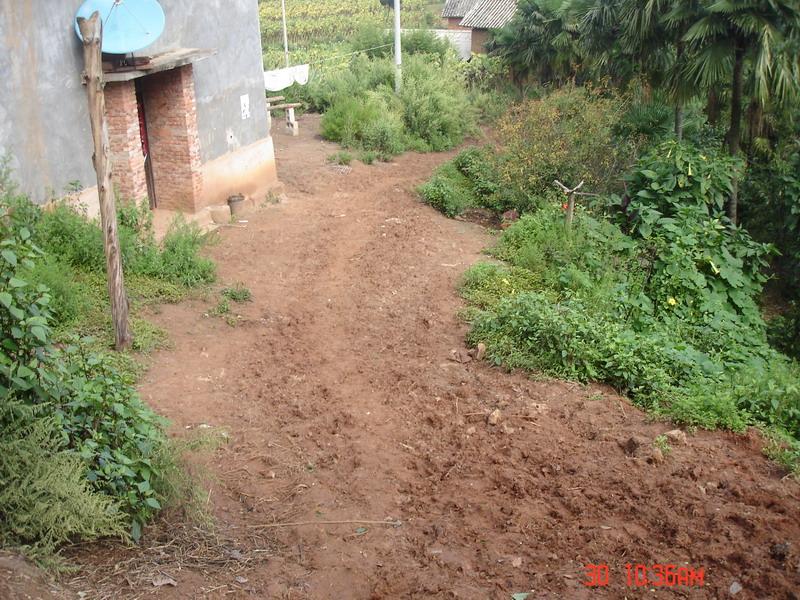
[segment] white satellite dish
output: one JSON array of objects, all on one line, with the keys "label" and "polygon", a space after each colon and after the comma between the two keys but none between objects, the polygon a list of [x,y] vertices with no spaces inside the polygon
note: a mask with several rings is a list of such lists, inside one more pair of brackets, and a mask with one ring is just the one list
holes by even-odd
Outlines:
[{"label": "white satellite dish", "polygon": [[102,51],[111,54],[126,54],[135,52],[153,43],[163,33],[165,26],[165,14],[157,0],[86,0],[77,11],[75,21],[75,28],[79,38],[82,39],[77,22],[78,18],[90,18],[94,12],[99,12],[103,25]]}]

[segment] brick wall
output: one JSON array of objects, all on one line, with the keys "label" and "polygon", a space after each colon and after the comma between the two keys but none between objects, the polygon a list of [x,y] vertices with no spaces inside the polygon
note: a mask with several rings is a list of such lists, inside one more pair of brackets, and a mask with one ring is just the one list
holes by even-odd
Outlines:
[{"label": "brick wall", "polygon": [[201,209],[200,200],[203,186],[202,177],[193,72],[192,65],[187,66],[147,76],[141,79],[157,207],[191,213]]},{"label": "brick wall", "polygon": [[110,83],[105,86],[106,106],[112,168],[112,179],[117,190],[123,199],[140,201],[148,195],[143,153],[142,152],[135,85],[131,81],[122,83]]},{"label": "brick wall", "polygon": [[485,44],[489,41],[489,31],[484,29],[472,29],[472,52],[476,54],[486,54]]},{"label": "brick wall", "polygon": [[447,20],[447,28],[457,30],[467,30],[470,28],[461,26],[461,22],[464,17],[448,17]]}]

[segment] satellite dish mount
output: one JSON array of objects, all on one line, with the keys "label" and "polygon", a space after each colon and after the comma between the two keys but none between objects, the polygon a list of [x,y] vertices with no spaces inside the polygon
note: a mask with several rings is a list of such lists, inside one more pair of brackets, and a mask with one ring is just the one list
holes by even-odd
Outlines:
[{"label": "satellite dish mount", "polygon": [[103,26],[102,53],[118,55],[116,60],[124,62],[130,62],[130,66],[135,66],[134,53],[154,43],[165,30],[165,14],[157,0],[86,0],[76,12],[75,27],[78,38],[82,39],[77,18],[90,18],[93,13],[98,12]]}]

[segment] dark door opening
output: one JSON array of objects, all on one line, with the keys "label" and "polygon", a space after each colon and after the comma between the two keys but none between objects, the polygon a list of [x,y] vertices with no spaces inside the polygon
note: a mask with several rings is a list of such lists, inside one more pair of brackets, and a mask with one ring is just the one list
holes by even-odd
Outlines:
[{"label": "dark door opening", "polygon": [[142,151],[144,158],[144,165],[150,209],[155,209],[157,206],[157,197],[155,187],[155,181],[153,173],[152,158],[151,158],[144,99],[142,85],[142,78],[135,81],[136,98]]}]

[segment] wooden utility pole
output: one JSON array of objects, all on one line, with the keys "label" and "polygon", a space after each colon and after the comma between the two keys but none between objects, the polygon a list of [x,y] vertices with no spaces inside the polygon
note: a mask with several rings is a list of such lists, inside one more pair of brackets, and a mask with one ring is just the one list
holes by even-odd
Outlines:
[{"label": "wooden utility pole", "polygon": [[285,58],[285,64],[286,68],[290,68],[290,63],[288,43],[287,20],[286,11],[285,0],[281,0],[282,16],[282,28],[284,48]]},{"label": "wooden utility pole", "polygon": [[94,147],[93,162],[97,177],[101,223],[104,239],[108,288],[115,334],[115,348],[122,351],[131,344],[132,338],[129,327],[129,308],[124,286],[115,202],[111,178],[111,164],[109,158],[109,137],[106,117],[102,60],[102,23],[99,12],[94,12],[89,19],[79,18],[78,23],[83,42],[85,69],[83,76],[88,93],[89,111]]},{"label": "wooden utility pole", "polygon": [[395,73],[395,92],[399,94],[402,86],[402,62],[401,39],[401,0],[394,0],[394,51]]}]

